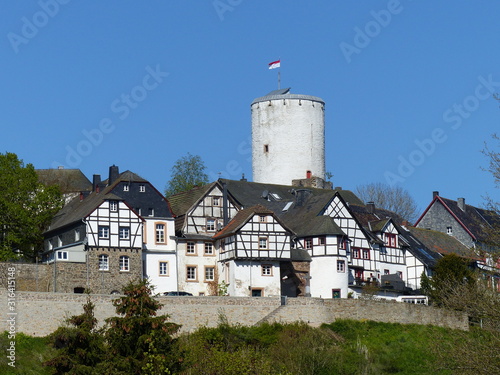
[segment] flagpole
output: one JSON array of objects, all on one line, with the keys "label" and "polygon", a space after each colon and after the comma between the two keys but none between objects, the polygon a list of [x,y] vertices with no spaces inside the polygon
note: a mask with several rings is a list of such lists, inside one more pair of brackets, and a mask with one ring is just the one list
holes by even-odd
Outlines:
[{"label": "flagpole", "polygon": [[280,67],[278,70],[278,91],[280,88],[280,79],[281,81],[280,72]]}]

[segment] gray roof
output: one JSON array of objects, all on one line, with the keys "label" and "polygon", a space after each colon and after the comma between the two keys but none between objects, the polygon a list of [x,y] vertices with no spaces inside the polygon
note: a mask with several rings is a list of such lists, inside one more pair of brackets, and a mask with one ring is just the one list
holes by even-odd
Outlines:
[{"label": "gray roof", "polygon": [[295,94],[289,94],[291,88],[286,88],[284,89],[280,89],[271,91],[271,92],[264,96],[257,98],[253,100],[252,105],[256,103],[273,100],[293,99],[294,100],[307,100],[322,103],[323,105],[325,104],[324,100],[320,98],[315,96]]},{"label": "gray roof", "polygon": [[86,176],[78,169],[35,169],[38,176],[38,180],[45,185],[57,185],[63,194],[83,192],[92,190],[92,184]]}]

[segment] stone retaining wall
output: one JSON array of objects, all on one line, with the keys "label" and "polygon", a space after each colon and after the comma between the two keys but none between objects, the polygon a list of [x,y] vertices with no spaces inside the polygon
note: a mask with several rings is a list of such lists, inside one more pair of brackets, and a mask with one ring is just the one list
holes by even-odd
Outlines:
[{"label": "stone retaining wall", "polygon": [[[163,306],[161,313],[170,315],[172,321],[182,325],[181,331],[188,332],[202,326],[212,327],[217,325],[220,316],[224,315],[231,324],[253,325],[263,321],[276,321],[284,323],[298,321],[303,321],[315,326],[332,322],[336,319],[370,320],[406,324],[428,324],[459,329],[468,330],[468,320],[465,314],[426,306],[394,302],[343,299],[327,300],[315,298],[288,298],[286,306],[281,306],[280,297],[249,298],[245,297],[158,297]],[[87,296],[80,294],[29,292],[16,291],[14,299],[9,299],[5,289],[0,289],[0,312],[2,316],[0,323],[0,332],[8,329],[7,318],[15,317],[16,331],[35,336],[44,336],[54,331],[69,316],[83,313],[82,305],[86,302]],[[100,323],[116,313],[111,301],[117,296],[105,295],[90,295],[92,302],[96,305],[95,314]],[[8,300],[15,301],[15,315],[8,315]]]}]

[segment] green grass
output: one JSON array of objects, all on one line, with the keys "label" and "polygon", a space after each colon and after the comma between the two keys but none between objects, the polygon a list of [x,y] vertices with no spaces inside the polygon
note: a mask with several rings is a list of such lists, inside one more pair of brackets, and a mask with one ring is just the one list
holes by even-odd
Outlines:
[{"label": "green grass", "polygon": [[[487,373],[481,370],[498,361],[498,335],[475,328],[468,332],[431,326],[394,324],[365,321],[340,320],[314,329],[303,323],[285,324],[263,324],[254,327],[232,326],[223,321],[215,328],[202,328],[190,334],[184,334],[179,337],[177,350],[183,358],[184,374],[260,374],[291,374],[295,375],[310,374],[443,374],[476,374]],[[47,338],[35,338],[19,334],[16,338],[16,369],[9,368],[6,356],[0,357],[0,374],[50,374],[50,370],[42,366],[42,362],[55,355],[56,351],[50,347]],[[463,360],[476,357],[480,366],[466,371]],[[8,348],[8,339],[6,333],[0,338],[2,348]],[[488,347],[494,349],[489,355],[482,350]]]},{"label": "green grass", "polygon": [[6,332],[0,338],[0,346],[2,349],[2,355],[0,358],[0,374],[5,375],[38,375],[51,374],[50,369],[43,367],[42,363],[50,358],[55,354],[55,350],[50,347],[47,337],[31,337],[20,333],[16,334],[15,341],[16,354],[15,367],[9,366],[10,361],[5,353],[10,346],[10,340]]}]

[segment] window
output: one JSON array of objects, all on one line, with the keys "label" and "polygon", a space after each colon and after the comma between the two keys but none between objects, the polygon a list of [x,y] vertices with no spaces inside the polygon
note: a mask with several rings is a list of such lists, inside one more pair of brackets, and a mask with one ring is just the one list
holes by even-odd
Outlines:
[{"label": "window", "polygon": [[397,273],[400,279],[403,279],[403,273],[400,271],[397,272]]},{"label": "window", "polygon": [[195,266],[187,266],[186,271],[186,277],[188,281],[197,281],[197,267]]},{"label": "window", "polygon": [[209,231],[215,231],[215,219],[207,219],[206,222],[206,230]]},{"label": "window", "polygon": [[339,289],[332,289],[332,298],[335,299],[341,298],[341,290]]},{"label": "window", "polygon": [[368,249],[364,249],[362,250],[363,254],[363,259],[365,259],[369,260],[370,258],[370,250]]},{"label": "window", "polygon": [[387,269],[384,269],[384,275],[389,275],[390,273],[391,272]]},{"label": "window", "polygon": [[270,145],[266,144],[264,146],[264,153],[268,153],[269,151],[269,146]]},{"label": "window", "polygon": [[343,260],[337,260],[337,272],[344,273],[345,271],[345,261]]},{"label": "window", "polygon": [[353,248],[352,254],[352,258],[355,259],[361,259],[361,256],[360,249],[356,248]]},{"label": "window", "polygon": [[129,185],[127,184],[128,185],[123,185],[123,190],[124,192],[128,192],[129,190]]},{"label": "window", "polygon": [[306,238],[304,242],[305,249],[311,249],[312,247],[312,238]]},{"label": "window", "polygon": [[162,276],[168,276],[169,272],[168,262],[160,261],[159,264],[159,275]]},{"label": "window", "polygon": [[266,264],[265,264],[261,266],[261,270],[262,276],[272,276],[272,265]]},{"label": "window", "polygon": [[127,256],[120,256],[119,260],[120,270],[124,272],[129,271],[129,257]]},{"label": "window", "polygon": [[447,234],[449,234],[449,235],[453,234],[452,228],[453,227],[449,226],[447,228]]},{"label": "window", "polygon": [[66,251],[58,251],[57,254],[57,259],[60,260],[67,260],[68,258],[68,252]]},{"label": "window", "polygon": [[212,197],[212,205],[215,206],[220,206],[220,198],[218,197]]},{"label": "window", "polygon": [[142,215],[142,211],[140,207],[138,207],[134,209],[135,211],[138,215]]},{"label": "window", "polygon": [[129,239],[130,237],[130,228],[128,227],[119,227],[119,238],[122,239]]},{"label": "window", "polygon": [[264,215],[260,215],[259,217],[259,221],[261,222],[265,222],[267,221],[267,217]]},{"label": "window", "polygon": [[323,237],[319,237],[318,240],[318,245],[325,245],[326,243],[326,237],[322,236]]},{"label": "window", "polygon": [[263,295],[263,290],[259,288],[260,289],[252,289],[251,292],[251,296],[254,297],[262,297]]},{"label": "window", "polygon": [[267,249],[268,247],[268,241],[267,237],[259,237],[259,249]]},{"label": "window", "polygon": [[108,255],[102,254],[100,255],[99,256],[99,270],[104,271],[110,270],[109,269],[109,260]]},{"label": "window", "polygon": [[193,242],[187,242],[187,246],[186,251],[187,254],[196,254],[195,247],[195,243]]},{"label": "window", "polygon": [[98,234],[99,238],[109,238],[109,226],[99,226],[98,229]]},{"label": "window", "polygon": [[355,278],[359,280],[363,280],[363,270],[355,270]]},{"label": "window", "polygon": [[385,233],[385,244],[389,246],[390,247],[396,247],[396,234]]},{"label": "window", "polygon": [[145,185],[141,184],[139,187],[139,192],[145,192]]},{"label": "window", "polygon": [[79,241],[80,239],[80,230],[81,229],[77,228],[74,233],[75,235],[75,241]]},{"label": "window", "polygon": [[338,240],[338,248],[341,249],[346,249],[347,247],[347,242],[344,237],[339,236],[338,238],[337,236]]},{"label": "window", "polygon": [[109,201],[109,203],[110,211],[115,212],[118,210],[118,205],[117,201]]},{"label": "window", "polygon": [[148,216],[152,216],[150,217],[154,216],[154,208],[148,208]]},{"label": "window", "polygon": [[207,267],[209,266],[205,267],[205,281],[214,281],[215,279],[215,268],[213,267]]},{"label": "window", "polygon": [[204,247],[204,251],[205,255],[212,255],[214,254],[213,249],[213,244],[210,242],[205,242]]},{"label": "window", "polygon": [[156,226],[156,243],[165,243],[165,224],[161,223],[157,223]]}]

